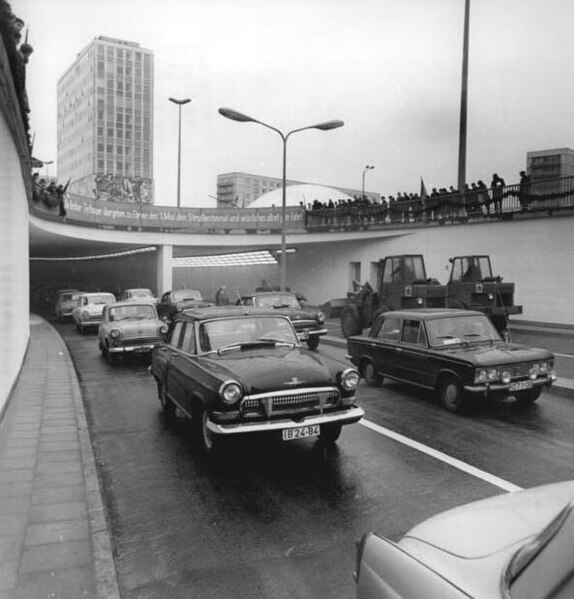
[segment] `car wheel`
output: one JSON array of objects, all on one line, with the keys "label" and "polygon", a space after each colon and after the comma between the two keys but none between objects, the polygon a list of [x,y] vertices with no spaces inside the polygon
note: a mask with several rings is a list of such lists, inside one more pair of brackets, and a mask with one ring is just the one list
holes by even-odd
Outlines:
[{"label": "car wheel", "polygon": [[158,393],[161,405],[163,412],[167,419],[171,421],[175,418],[176,407],[174,403],[170,400],[167,394],[163,385],[158,385]]},{"label": "car wheel", "polygon": [[99,348],[100,350],[101,355],[103,358],[107,358],[108,354],[108,350],[106,346],[100,342]]},{"label": "car wheel", "polygon": [[536,387],[531,389],[522,391],[515,394],[515,398],[521,403],[528,404],[536,402],[540,396],[542,391],[541,387]]},{"label": "car wheel", "polygon": [[202,409],[198,414],[199,418],[199,422],[197,422],[201,446],[206,455],[213,455],[219,445],[217,438],[209,429],[207,425],[208,421],[208,415],[206,409]]},{"label": "car wheel", "polygon": [[342,428],[342,424],[328,424],[324,425],[321,425],[319,438],[322,442],[327,443],[335,443],[338,439],[341,433]]},{"label": "car wheel", "polygon": [[317,336],[312,336],[308,338],[306,342],[307,344],[308,349],[313,351],[317,349],[319,345],[320,340],[319,336],[315,335]]},{"label": "car wheel", "polygon": [[458,381],[453,376],[449,376],[443,378],[439,383],[439,396],[442,406],[451,412],[457,412],[461,411],[464,405],[464,398],[463,391]]},{"label": "car wheel", "polygon": [[370,360],[366,360],[362,366],[361,371],[366,383],[370,386],[375,387],[380,386],[383,381],[383,377],[379,375],[375,366]]}]

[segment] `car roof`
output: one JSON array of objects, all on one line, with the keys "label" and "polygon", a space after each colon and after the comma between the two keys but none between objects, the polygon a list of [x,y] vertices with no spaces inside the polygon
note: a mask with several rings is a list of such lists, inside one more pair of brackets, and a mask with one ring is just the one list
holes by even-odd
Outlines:
[{"label": "car roof", "polygon": [[450,308],[417,308],[413,309],[407,309],[385,312],[381,315],[402,318],[411,318],[414,316],[424,320],[438,319],[448,317],[465,317],[469,316],[484,315],[484,313],[479,311],[466,310]]},{"label": "car roof", "polygon": [[96,296],[107,295],[111,296],[115,298],[115,296],[112,292],[102,291],[100,292],[83,292],[79,294],[83,297],[88,297],[88,298]]},{"label": "car roof", "polygon": [[259,315],[268,316],[274,316],[282,318],[288,318],[283,316],[275,310],[269,308],[249,307],[229,305],[225,306],[214,306],[199,308],[192,308],[186,309],[181,313],[177,315],[175,319],[190,317],[199,320],[205,320],[217,318],[228,318]]},{"label": "car roof", "polygon": [[154,303],[148,300],[133,300],[129,301],[123,301],[114,303],[109,305],[113,309],[125,307],[149,306],[155,309]]}]

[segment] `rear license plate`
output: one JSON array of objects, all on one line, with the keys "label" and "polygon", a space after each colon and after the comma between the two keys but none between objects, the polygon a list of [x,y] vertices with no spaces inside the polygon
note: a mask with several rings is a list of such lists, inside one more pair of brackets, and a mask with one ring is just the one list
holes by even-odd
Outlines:
[{"label": "rear license plate", "polygon": [[311,426],[306,426],[288,429],[284,429],[282,432],[282,437],[283,441],[293,440],[298,439],[315,436],[318,436],[320,432],[320,425],[309,425]]},{"label": "rear license plate", "polygon": [[522,381],[514,383],[511,384],[509,388],[510,392],[525,390],[533,388],[533,382],[529,380],[525,381]]}]

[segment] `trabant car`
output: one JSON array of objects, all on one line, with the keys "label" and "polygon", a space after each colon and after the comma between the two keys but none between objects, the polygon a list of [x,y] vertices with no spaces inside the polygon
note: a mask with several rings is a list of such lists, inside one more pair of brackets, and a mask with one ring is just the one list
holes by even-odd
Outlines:
[{"label": "trabant car", "polygon": [[157,304],[157,308],[159,317],[169,322],[173,319],[175,315],[188,308],[205,307],[214,305],[213,302],[204,299],[200,291],[193,289],[179,289],[181,290],[168,291],[163,294]]},{"label": "trabant car", "polygon": [[80,294],[78,299],[77,304],[72,313],[76,328],[80,333],[84,333],[86,329],[98,327],[100,323],[104,306],[111,303],[116,303],[116,298],[112,293],[102,292],[94,292],[90,293],[84,293]]},{"label": "trabant car", "polygon": [[252,306],[264,308],[271,308],[289,317],[293,324],[301,340],[305,341],[310,350],[316,350],[319,344],[321,336],[326,335],[328,331],[325,327],[325,316],[322,311],[310,310],[303,308],[296,294],[289,292],[262,292],[242,297],[236,301],[236,305]]},{"label": "trabant car", "polygon": [[114,364],[119,356],[129,354],[150,354],[155,344],[162,341],[168,328],[165,322],[159,319],[154,305],[150,302],[132,300],[104,306],[102,317],[98,332],[98,341],[99,349],[103,357],[107,358],[110,363]]},{"label": "trabant car", "polygon": [[78,299],[81,292],[75,289],[68,289],[59,291],[55,307],[55,313],[57,318],[60,322],[71,321],[73,317],[73,311],[77,304]]},{"label": "trabant car", "polygon": [[226,306],[201,309],[190,309],[177,315],[170,327],[165,341],[153,348],[150,371],[156,382],[160,401],[167,418],[173,418],[177,408],[194,422],[204,451],[210,454],[222,439],[246,434],[269,433],[285,441],[317,436],[325,443],[334,443],[339,437],[342,426],[357,422],[365,413],[355,402],[355,390],[359,381],[359,373],[353,368],[331,365],[315,354],[302,347],[290,319],[272,310]]},{"label": "trabant car", "polygon": [[396,542],[370,532],[358,542],[354,576],[357,583],[357,599],[515,599],[568,598],[574,596],[574,481],[566,481],[496,496],[461,506],[439,514],[417,525]]},{"label": "trabant car", "polygon": [[556,378],[554,370],[554,355],[548,350],[504,342],[487,316],[481,312],[450,309],[416,309],[387,312],[379,315],[367,336],[352,336],[347,339],[348,358],[358,368],[368,385],[379,386],[385,377],[436,391],[442,404],[448,411],[460,411],[471,397],[505,398],[511,395],[525,403],[537,401],[544,387],[550,387]]},{"label": "trabant car", "polygon": [[145,288],[132,288],[126,289],[120,294],[119,301],[140,301],[145,300],[156,303],[160,300],[154,296],[151,289]]}]

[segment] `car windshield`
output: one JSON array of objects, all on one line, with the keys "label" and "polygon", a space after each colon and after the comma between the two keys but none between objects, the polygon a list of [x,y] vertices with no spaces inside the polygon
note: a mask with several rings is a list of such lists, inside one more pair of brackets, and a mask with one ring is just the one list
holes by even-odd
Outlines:
[{"label": "car windshield", "polygon": [[96,294],[88,296],[88,303],[95,304],[102,304],[115,303],[116,301],[115,297],[111,294],[105,293],[100,294]]},{"label": "car windshield", "polygon": [[151,290],[147,289],[131,289],[127,294],[131,297],[152,297],[152,295]]},{"label": "car windshield", "polygon": [[79,296],[79,294],[75,293],[65,293],[60,296],[60,301],[63,302],[68,302],[77,300]]},{"label": "car windshield", "polygon": [[156,319],[157,317],[153,306],[149,305],[135,305],[131,306],[120,306],[111,308],[109,313],[110,317],[110,321],[114,322],[131,319]]},{"label": "car windshield", "polygon": [[268,308],[281,307],[299,308],[300,305],[295,295],[288,293],[279,293],[275,294],[254,297],[254,305],[258,307]]},{"label": "car windshield", "polygon": [[200,346],[203,351],[215,351],[229,346],[269,342],[297,344],[298,340],[292,325],[288,319],[272,316],[244,316],[240,317],[233,317],[204,322],[200,327]]},{"label": "car windshield", "polygon": [[477,314],[478,315],[460,316],[451,316],[438,319],[431,319],[427,321],[427,329],[430,345],[434,347],[473,342],[481,342],[500,341],[501,339],[495,328],[486,316]]},{"label": "car windshield", "polygon": [[203,300],[201,293],[197,290],[188,289],[186,290],[179,290],[173,292],[173,297],[174,301],[193,300]]}]

